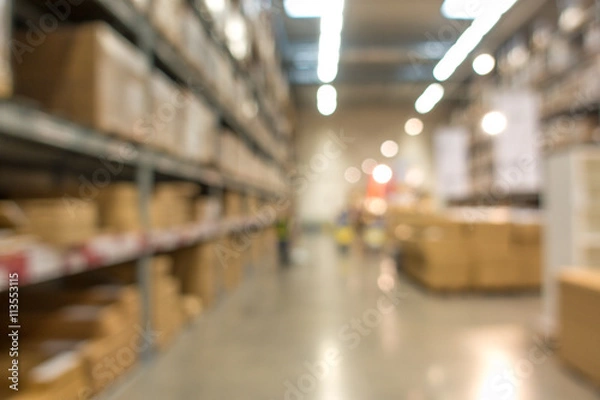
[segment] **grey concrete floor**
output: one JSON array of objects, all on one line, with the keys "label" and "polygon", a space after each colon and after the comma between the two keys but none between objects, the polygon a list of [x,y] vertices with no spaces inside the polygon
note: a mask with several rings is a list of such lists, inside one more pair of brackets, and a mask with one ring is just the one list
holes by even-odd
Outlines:
[{"label": "grey concrete floor", "polygon": [[237,292],[222,302],[182,335],[171,349],[157,357],[118,398],[125,400],[172,399],[341,400],[380,400],[395,399],[420,400],[600,400],[600,393],[579,377],[563,367],[552,346],[536,335],[534,328],[540,309],[540,298],[534,295],[487,296],[483,295],[444,296],[427,294],[404,279],[395,277],[392,265],[379,255],[362,255],[356,251],[346,256],[338,253],[331,239],[325,236],[304,237],[302,245],[306,253],[305,262],[285,271],[256,271]]}]

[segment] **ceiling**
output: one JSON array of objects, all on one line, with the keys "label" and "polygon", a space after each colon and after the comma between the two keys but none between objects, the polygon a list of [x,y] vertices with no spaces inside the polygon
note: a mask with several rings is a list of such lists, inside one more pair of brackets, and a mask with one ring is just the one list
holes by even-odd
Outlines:
[{"label": "ceiling", "polygon": [[[368,102],[413,102],[434,79],[432,72],[434,67],[463,31],[469,26],[469,22],[447,20],[440,14],[441,0],[345,0],[344,23],[338,76],[334,83],[339,93],[338,97],[341,104]],[[281,11],[276,14],[275,23],[280,51],[291,82],[295,87],[299,105],[315,103],[315,92],[320,82],[316,74],[319,31],[319,19],[290,19]],[[535,15],[547,0],[520,0],[484,40],[481,46],[490,52],[508,39],[512,33]],[[460,98],[460,83],[470,75],[470,69],[462,66],[446,85],[446,92]],[[283,10],[282,0],[277,0],[278,10]]]}]

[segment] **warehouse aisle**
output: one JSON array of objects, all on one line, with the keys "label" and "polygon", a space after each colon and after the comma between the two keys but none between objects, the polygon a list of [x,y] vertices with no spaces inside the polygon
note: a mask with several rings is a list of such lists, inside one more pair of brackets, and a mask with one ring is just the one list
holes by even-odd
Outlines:
[{"label": "warehouse aisle", "polygon": [[393,267],[379,256],[354,254],[347,256],[339,255],[332,241],[327,236],[312,236],[304,239],[303,245],[308,257],[305,264],[281,273],[259,272],[247,281],[240,290],[207,315],[180,338],[177,344],[146,370],[118,399],[126,400],[168,399],[361,400],[372,399],[529,400],[600,399],[591,388],[562,368],[552,350],[540,347],[542,342],[529,329],[540,307],[536,296],[488,297],[459,297],[429,296],[405,282],[393,280]]}]

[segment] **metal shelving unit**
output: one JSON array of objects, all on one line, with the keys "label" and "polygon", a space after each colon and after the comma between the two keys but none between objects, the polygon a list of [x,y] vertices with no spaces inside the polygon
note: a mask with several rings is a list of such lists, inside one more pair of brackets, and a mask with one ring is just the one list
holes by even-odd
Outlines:
[{"label": "metal shelving unit", "polygon": [[[140,204],[139,211],[144,231],[137,234],[103,235],[66,252],[58,252],[52,256],[56,265],[41,275],[28,275],[21,283],[25,285],[35,284],[73,274],[117,264],[123,262],[137,260],[138,279],[142,296],[143,324],[150,325],[150,289],[152,285],[149,266],[150,257],[158,252],[165,252],[235,233],[268,226],[265,222],[253,217],[222,220],[218,222],[198,223],[167,230],[158,231],[150,229],[150,197],[157,177],[194,182],[208,187],[210,195],[219,197],[224,190],[238,191],[268,200],[282,194],[275,188],[226,174],[216,166],[203,165],[152,149],[144,144],[118,138],[72,122],[62,117],[53,115],[39,109],[28,101],[17,99],[0,100],[0,142],[17,144],[21,147],[31,146],[32,155],[41,149],[60,158],[67,154],[76,155],[92,163],[107,159],[116,159],[133,170],[133,178],[140,192]],[[269,125],[270,134],[252,129],[252,125],[228,103],[202,72],[191,66],[180,50],[172,45],[157,32],[150,22],[150,11],[143,14],[123,0],[88,0],[82,13],[95,13],[129,39],[146,54],[148,69],[158,68],[168,72],[197,96],[206,99],[219,114],[222,120],[248,142],[252,150],[270,163],[284,170],[287,160],[281,158],[275,150],[279,138],[274,121],[265,112],[262,116]],[[262,106],[262,99],[247,73],[238,66],[225,45],[210,34],[212,39],[233,63],[236,73],[244,78],[258,104]],[[195,2],[190,1],[201,24],[210,32],[211,27]],[[108,241],[114,246],[109,254],[100,250]],[[151,359],[152,352],[141,355],[144,361]],[[76,14],[73,22],[87,19]],[[30,0],[32,5],[39,6],[44,2]],[[77,171],[78,165],[69,166]],[[154,2],[150,0],[149,10]],[[149,103],[152,96],[146,96]],[[125,157],[117,157],[125,152]],[[0,263],[0,268],[7,266]]]}]

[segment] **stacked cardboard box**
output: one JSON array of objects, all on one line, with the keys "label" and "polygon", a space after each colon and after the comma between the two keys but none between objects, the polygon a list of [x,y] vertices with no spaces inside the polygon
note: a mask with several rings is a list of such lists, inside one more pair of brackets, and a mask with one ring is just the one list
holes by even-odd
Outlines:
[{"label": "stacked cardboard box", "polygon": [[150,143],[157,148],[166,152],[176,154],[180,153],[183,125],[188,101],[184,92],[162,72],[156,71],[152,75],[151,81],[152,103],[152,110],[150,123],[151,123]]},{"label": "stacked cardboard box", "polygon": [[151,295],[152,311],[152,326],[157,335],[156,344],[159,349],[163,349],[171,343],[183,328],[185,317],[181,293],[181,282],[173,276],[173,260],[169,257],[163,256],[161,257],[155,257],[152,261],[152,291]]},{"label": "stacked cardboard box", "polygon": [[199,198],[195,200],[194,212],[195,216],[194,220],[200,222],[213,222],[218,220],[221,216],[222,207],[220,202],[218,198],[205,196]]},{"label": "stacked cardboard box", "polygon": [[578,370],[593,381],[596,385],[600,386],[600,347],[597,340],[600,336],[600,286],[600,271],[596,269],[572,269],[564,272],[560,278],[560,353],[563,360],[572,367]]},{"label": "stacked cardboard box", "polygon": [[191,9],[186,9],[181,22],[183,32],[182,53],[193,66],[198,70],[202,71],[207,76],[214,76],[214,58],[208,54],[207,48],[212,45],[196,14]]},{"label": "stacked cardboard box", "polygon": [[141,227],[140,213],[139,211],[140,203],[139,192],[136,185],[131,183],[115,183],[100,191],[97,200],[99,211],[100,226],[104,231],[123,232],[139,231]]},{"label": "stacked cardboard box", "polygon": [[175,274],[182,285],[182,293],[200,299],[203,306],[208,307],[212,306],[216,299],[218,284],[218,262],[216,252],[216,245],[213,243],[204,243],[192,247],[179,250],[172,254]]},{"label": "stacked cardboard box", "polygon": [[181,134],[182,140],[178,143],[180,152],[185,157],[197,162],[205,164],[209,164],[215,161],[217,130],[218,119],[214,111],[203,101],[199,99],[191,93],[186,94],[187,103],[184,111],[185,115]]},{"label": "stacked cardboard box", "polygon": [[250,243],[249,239],[240,235],[230,235],[230,236],[222,239],[219,245],[221,257],[220,256],[219,263],[222,271],[223,281],[223,287],[228,293],[234,290],[241,284],[244,272],[245,251],[249,248]]},{"label": "stacked cardboard box", "polygon": [[241,193],[228,191],[224,195],[224,216],[227,218],[238,217],[242,215],[242,197]]},{"label": "stacked cardboard box", "polygon": [[[104,23],[96,22],[61,28],[49,33],[42,44],[32,52],[26,52],[14,60],[15,86],[16,93],[33,99],[52,112],[64,115],[74,121],[108,133],[120,135],[126,138],[134,138],[134,127],[143,117],[146,110],[145,89],[147,79],[146,68],[146,60],[143,54]],[[25,33],[16,33],[16,40],[26,41]]]},{"label": "stacked cardboard box", "polygon": [[195,221],[194,200],[200,190],[197,185],[189,183],[164,183],[158,184],[153,197],[151,207],[151,223],[153,228],[162,229],[171,228],[191,223]]},{"label": "stacked cardboard box", "polygon": [[30,200],[19,200],[18,204],[26,218],[27,222],[18,229],[20,233],[29,234],[39,237],[44,242],[61,247],[79,245],[98,234],[98,210],[95,202],[75,199],[32,199]]},{"label": "stacked cardboard box", "polygon": [[522,286],[526,288],[536,288],[540,287],[542,278],[542,258],[541,227],[539,224],[512,224],[511,229],[511,246],[510,253],[515,267],[517,271],[517,286]]},{"label": "stacked cardboard box", "polygon": [[481,223],[469,224],[470,236],[469,249],[472,255],[473,271],[473,285],[475,288],[488,289],[503,289],[513,287],[518,285],[518,273],[516,265],[511,259],[511,226],[507,223]]},{"label": "stacked cardboard box", "polygon": [[[11,390],[5,384],[0,390],[0,397],[9,400],[77,400],[91,394],[89,378],[86,373],[83,359],[80,351],[76,349],[66,350],[52,349],[53,345],[50,341],[40,343],[29,343],[26,349],[20,351],[19,358],[19,377],[18,392]],[[3,355],[1,359],[2,365],[11,365],[12,360]]]},{"label": "stacked cardboard box", "polygon": [[41,346],[39,352],[43,350],[47,352],[74,351],[81,359],[82,367],[87,381],[86,392],[88,396],[99,393],[128,371],[136,362],[141,346],[143,331],[140,321],[140,300],[138,291],[134,287],[100,286],[92,286],[84,289],[78,288],[72,291],[32,293],[24,301],[21,319],[22,324],[31,327],[24,339],[27,344],[23,348],[36,348],[36,343]]},{"label": "stacked cardboard box", "polygon": [[11,2],[7,0],[0,0],[0,97],[9,97],[12,93],[13,88],[11,62],[10,63],[11,55],[12,15]]},{"label": "stacked cardboard box", "polygon": [[460,218],[452,219],[441,216],[402,212],[394,212],[387,232],[400,242],[403,255],[403,265],[408,273],[429,287],[436,289],[467,289],[496,290],[539,287],[541,279],[541,245],[539,224],[518,224],[483,222],[469,223]]},{"label": "stacked cardboard box", "polygon": [[404,266],[407,272],[422,283],[433,289],[446,290],[464,289],[468,287],[470,282],[470,260],[468,256],[468,238],[465,226],[461,223],[450,221],[443,221],[436,218],[423,217],[423,219],[413,221],[411,225],[404,225],[403,229],[396,229],[395,233],[403,238],[402,243]]},{"label": "stacked cardboard box", "polygon": [[180,46],[183,41],[183,32],[181,22],[185,12],[189,9],[184,7],[185,3],[184,0],[155,0],[152,6],[152,11],[151,20],[160,33],[172,44]]}]

